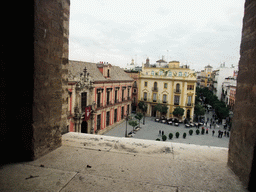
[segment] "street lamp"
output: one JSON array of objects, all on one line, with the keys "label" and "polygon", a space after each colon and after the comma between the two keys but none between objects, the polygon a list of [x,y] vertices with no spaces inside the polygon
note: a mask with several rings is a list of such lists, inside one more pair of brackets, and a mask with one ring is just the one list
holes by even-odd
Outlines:
[{"label": "street lamp", "polygon": [[125,137],[129,136],[127,134],[127,123],[129,119],[129,112],[127,110],[125,118],[126,120],[126,124]]}]

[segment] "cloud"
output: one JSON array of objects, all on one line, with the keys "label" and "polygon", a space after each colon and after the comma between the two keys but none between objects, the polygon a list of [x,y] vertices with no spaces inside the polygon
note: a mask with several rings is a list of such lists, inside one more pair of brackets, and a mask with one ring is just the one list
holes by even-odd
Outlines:
[{"label": "cloud", "polygon": [[145,62],[146,57],[149,56],[152,63],[163,56],[169,54],[169,59],[178,60],[184,63],[192,63],[195,68],[199,69],[204,65],[210,64],[217,67],[220,61],[227,61],[237,65],[239,58],[239,47],[240,45],[244,0],[217,0],[211,1],[199,0],[195,1],[187,0],[161,0],[157,1],[153,0],[122,0],[118,1],[114,0],[88,0],[84,1],[78,0],[72,0],[71,6],[70,27],[70,56],[73,58],[80,58],[83,60],[100,61],[96,59],[108,60],[119,65],[124,66],[131,61],[131,58],[136,58],[137,63]]}]

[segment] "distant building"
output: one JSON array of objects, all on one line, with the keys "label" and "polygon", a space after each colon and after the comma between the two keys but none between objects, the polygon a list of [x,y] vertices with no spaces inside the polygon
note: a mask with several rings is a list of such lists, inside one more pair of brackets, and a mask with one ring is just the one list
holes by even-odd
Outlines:
[{"label": "distant building", "polygon": [[229,77],[233,77],[234,73],[237,70],[233,67],[225,67],[225,63],[224,63],[222,64],[221,64],[219,69],[216,71],[214,76],[213,79],[214,84],[213,85],[213,93],[217,96],[219,100],[221,100],[222,88],[222,84],[225,80],[225,78]]},{"label": "distant building", "polygon": [[229,78],[225,78],[224,82],[222,84],[222,88],[221,99],[224,103],[225,101],[226,106],[228,106],[228,107],[233,109],[235,101],[235,97],[237,81],[236,79],[232,77],[227,77]]},{"label": "distant building", "polygon": [[214,68],[209,65],[205,66],[205,69],[200,72],[200,75],[199,73],[197,77],[198,81],[198,86],[202,88],[207,87],[209,88],[211,84],[211,80],[212,68]]},{"label": "distant building", "polygon": [[[68,112],[69,130],[71,132],[94,133],[101,134],[110,129],[123,120],[127,113],[131,114],[131,108],[132,98],[131,100],[133,79],[131,78],[119,67],[101,63],[97,64],[93,63],[77,61],[69,61],[69,69],[68,88],[70,96],[68,100],[69,106]],[[86,120],[85,119],[88,107],[92,110],[87,113],[90,113],[90,118]]]},{"label": "distant building", "polygon": [[175,108],[179,106],[185,110],[184,117],[183,115],[182,119],[189,118],[193,119],[194,111],[195,96],[196,82],[196,74],[186,66],[180,66],[180,63],[177,61],[172,61],[168,63],[163,60],[157,60],[157,64],[150,65],[148,59],[143,66],[142,71],[139,78],[140,82],[139,87],[139,101],[144,101],[148,105],[146,116],[155,116],[158,114],[154,110],[154,106],[158,103],[167,105],[168,109],[167,115],[165,114],[168,118],[173,116],[172,112],[173,112]]}]

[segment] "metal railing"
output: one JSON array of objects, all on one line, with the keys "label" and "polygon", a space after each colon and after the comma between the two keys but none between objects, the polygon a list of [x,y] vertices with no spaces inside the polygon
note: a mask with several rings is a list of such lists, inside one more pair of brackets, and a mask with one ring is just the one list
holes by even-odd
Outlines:
[{"label": "metal railing", "polygon": [[174,93],[176,93],[180,94],[181,93],[181,89],[174,89]]}]

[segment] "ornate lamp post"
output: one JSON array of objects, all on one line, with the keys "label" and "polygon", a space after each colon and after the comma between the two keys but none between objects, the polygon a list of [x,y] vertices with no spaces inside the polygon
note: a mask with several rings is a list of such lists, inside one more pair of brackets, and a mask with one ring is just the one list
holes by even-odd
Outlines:
[{"label": "ornate lamp post", "polygon": [[125,137],[129,136],[127,134],[127,123],[130,117],[129,114],[128,110],[126,113],[125,120],[126,118],[126,123],[125,136]]}]

